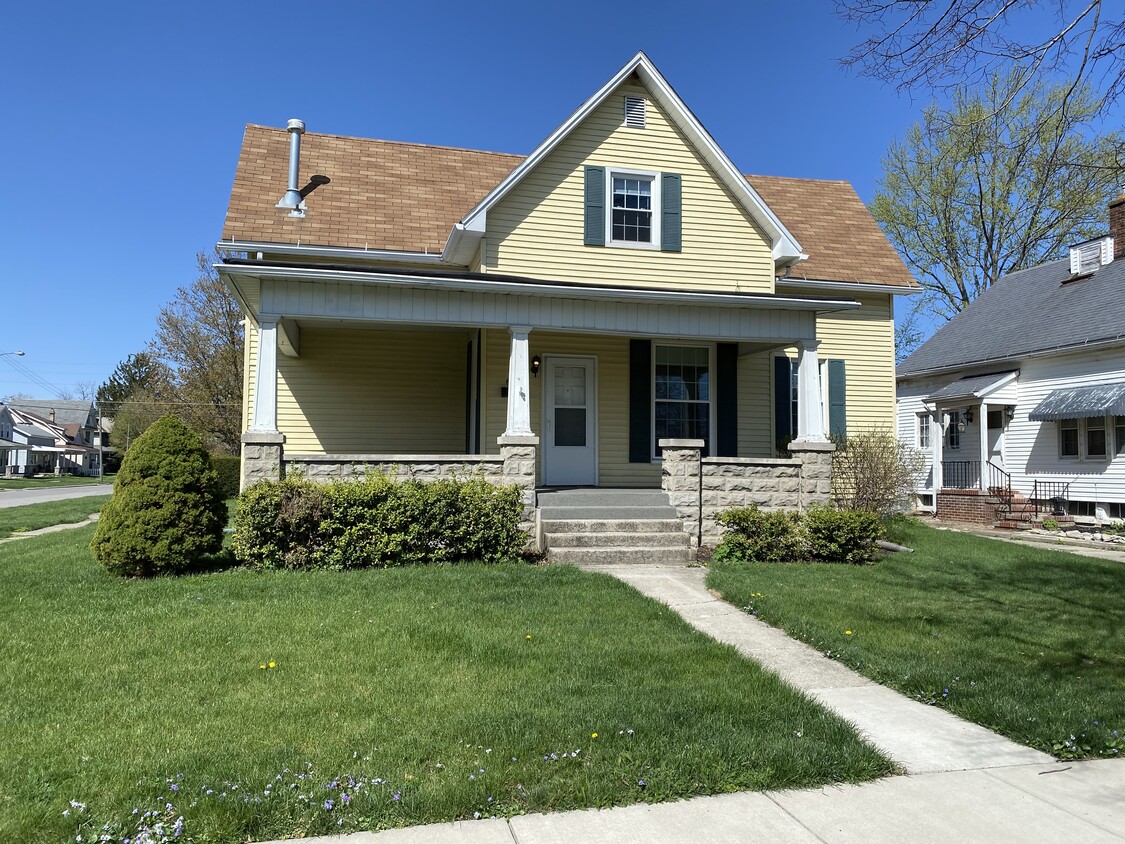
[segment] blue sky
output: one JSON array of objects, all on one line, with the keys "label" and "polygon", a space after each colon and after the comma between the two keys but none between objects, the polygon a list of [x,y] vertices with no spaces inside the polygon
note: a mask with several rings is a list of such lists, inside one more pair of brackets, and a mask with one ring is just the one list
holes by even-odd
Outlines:
[{"label": "blue sky", "polygon": [[[311,131],[527,153],[636,52],[643,48],[743,172],[850,180],[865,201],[872,199],[886,145],[916,120],[924,103],[844,72],[837,61],[860,37],[822,0],[717,3],[491,2],[293,2],[91,3],[15,3],[5,11],[6,44],[0,58],[4,177],[0,182],[0,236],[4,244],[0,351],[24,350],[18,362],[59,389],[104,380],[120,360],[143,348],[154,332],[157,310],[194,277],[194,253],[212,248],[219,235],[245,123],[283,126],[289,117],[301,117]],[[48,392],[9,366],[12,357],[0,358],[0,395]]]}]

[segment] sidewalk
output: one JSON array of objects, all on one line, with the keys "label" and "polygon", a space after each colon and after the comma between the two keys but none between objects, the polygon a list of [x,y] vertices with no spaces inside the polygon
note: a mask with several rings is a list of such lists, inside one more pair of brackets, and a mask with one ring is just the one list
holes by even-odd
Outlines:
[{"label": "sidewalk", "polygon": [[635,565],[593,567],[668,605],[699,630],[755,660],[853,724],[862,735],[900,765],[909,776],[891,777],[871,783],[782,792],[746,792],[695,798],[679,802],[430,825],[372,833],[304,839],[303,844],[559,844],[563,842],[683,842],[897,842],[905,840],[1002,841],[1125,841],[1125,759],[1062,763],[936,708],[916,702],[873,682],[713,596],[705,587],[705,569]]}]

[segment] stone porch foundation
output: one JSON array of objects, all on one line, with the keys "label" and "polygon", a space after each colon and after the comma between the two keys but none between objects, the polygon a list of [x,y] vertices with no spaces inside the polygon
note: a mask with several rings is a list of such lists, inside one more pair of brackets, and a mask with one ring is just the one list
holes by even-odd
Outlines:
[{"label": "stone porch foundation", "polygon": [[702,457],[703,440],[666,439],[658,441],[662,451],[662,487],[695,545],[713,546],[720,541],[725,530],[714,518],[718,513],[732,508],[756,505],[765,510],[804,510],[812,504],[827,504],[830,500],[832,463],[835,446],[830,443],[790,443],[791,458],[764,458]]}]

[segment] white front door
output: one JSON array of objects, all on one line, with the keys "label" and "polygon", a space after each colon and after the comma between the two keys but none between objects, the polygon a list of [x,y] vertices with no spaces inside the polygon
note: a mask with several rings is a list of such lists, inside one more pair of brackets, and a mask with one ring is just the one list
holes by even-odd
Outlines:
[{"label": "white front door", "polygon": [[544,384],[543,484],[555,486],[594,486],[597,482],[596,413],[596,370],[594,357],[545,356],[543,360]]}]

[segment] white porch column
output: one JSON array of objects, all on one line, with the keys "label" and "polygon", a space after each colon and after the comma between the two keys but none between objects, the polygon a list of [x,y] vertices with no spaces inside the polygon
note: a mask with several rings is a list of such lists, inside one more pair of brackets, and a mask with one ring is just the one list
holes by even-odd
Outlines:
[{"label": "white porch column", "polygon": [[529,374],[528,336],[531,330],[531,326],[510,326],[511,341],[509,367],[506,428],[503,436],[529,436],[533,435],[530,425],[530,399]]},{"label": "white porch column", "polygon": [[980,488],[982,492],[987,492],[989,475],[988,468],[989,451],[988,446],[987,419],[988,407],[983,400],[978,407],[978,421],[980,464]]},{"label": "white porch column", "polygon": [[943,421],[944,415],[940,408],[935,406],[932,416],[931,435],[930,441],[931,449],[932,473],[934,489],[934,503],[936,511],[937,495],[942,488],[943,481],[942,462],[944,445],[945,429]]},{"label": "white porch column", "polygon": [[249,431],[260,433],[277,433],[277,322],[259,322],[254,400]]},{"label": "white porch column", "polygon": [[825,434],[822,405],[822,397],[818,357],[819,341],[805,341],[798,344],[798,427],[796,441],[806,443],[810,442],[821,443],[828,441]]}]

